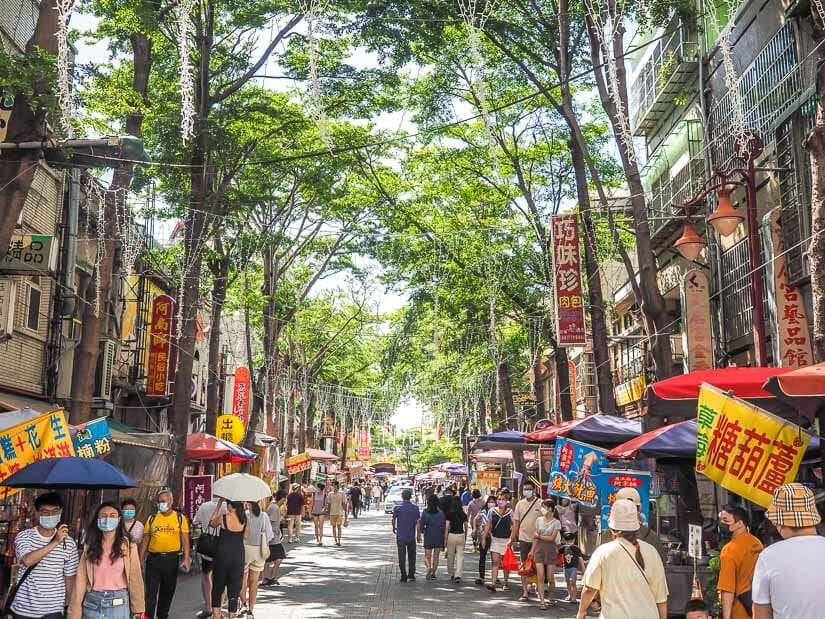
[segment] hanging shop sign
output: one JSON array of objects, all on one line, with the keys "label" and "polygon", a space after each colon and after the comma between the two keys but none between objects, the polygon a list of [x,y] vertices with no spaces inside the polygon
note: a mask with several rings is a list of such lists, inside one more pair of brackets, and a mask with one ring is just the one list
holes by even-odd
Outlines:
[{"label": "hanging shop sign", "polygon": [[216,435],[221,439],[239,445],[243,441],[245,434],[245,428],[241,419],[235,415],[226,414],[218,416],[216,423]]},{"label": "hanging shop sign", "polygon": [[710,286],[707,274],[699,269],[693,269],[685,273],[682,280],[681,295],[681,302],[684,326],[683,339],[683,347],[686,352],[688,371],[713,369],[712,328],[711,323]]},{"label": "hanging shop sign", "polygon": [[30,234],[12,234],[7,253],[0,264],[0,272],[7,274],[13,274],[30,275],[34,273],[48,273],[55,270],[57,266],[57,245],[54,241],[54,237],[50,235]]},{"label": "hanging shop sign", "polygon": [[172,326],[173,307],[174,303],[172,298],[167,295],[160,295],[154,298],[152,306],[152,320],[151,324],[147,376],[147,395],[160,396],[167,396],[167,381],[170,362],[169,356]]},{"label": "hanging shop sign", "polygon": [[557,438],[555,442],[553,464],[548,485],[548,493],[557,496],[577,501],[588,507],[595,507],[597,503],[598,493],[597,481],[602,469],[608,467],[608,462],[604,456],[606,450],[587,444],[565,438]]},{"label": "hanging shop sign", "polygon": [[212,499],[212,489],[213,475],[184,475],[183,482],[183,487],[184,493],[183,502],[184,512],[191,521],[194,519],[198,509],[202,504]]},{"label": "hanging shop sign", "polygon": [[625,406],[640,401],[644,393],[646,386],[646,378],[643,374],[616,386],[615,391],[616,403],[620,406]]},{"label": "hanging shop sign", "polygon": [[6,95],[0,90],[0,142],[5,141],[12,111],[14,104],[14,97],[10,95]]},{"label": "hanging shop sign", "polygon": [[487,488],[491,489],[499,487],[501,473],[497,470],[486,470],[482,471],[476,471],[477,476],[476,485],[481,488]]},{"label": "hanging shop sign", "polygon": [[601,530],[605,532],[608,528],[609,511],[616,499],[616,493],[623,488],[633,488],[638,491],[641,501],[641,520],[643,525],[647,526],[649,522],[649,508],[651,481],[651,475],[649,471],[628,470],[603,468],[597,479],[597,491],[601,505]]},{"label": "hanging shop sign", "polygon": [[585,328],[585,317],[579,246],[579,236],[577,214],[554,215],[551,219],[554,279],[554,294],[557,328],[556,333],[558,346],[582,346],[586,345]]},{"label": "hanging shop sign", "polygon": [[77,457],[96,458],[111,452],[111,435],[107,419],[105,418],[100,418],[78,427],[73,442]]},{"label": "hanging shop sign", "polygon": [[[75,452],[63,409],[49,412],[0,431],[0,482],[35,461],[46,458],[65,457],[75,456]],[[17,493],[17,489],[2,489],[3,494]]]},{"label": "hanging shop sign", "polygon": [[763,507],[767,508],[777,487],[793,481],[811,437],[798,426],[707,384],[702,384],[700,391],[697,415],[697,447],[696,470],[725,488]]},{"label": "hanging shop sign", "polygon": [[248,424],[249,404],[249,398],[251,383],[251,377],[249,369],[244,366],[236,368],[234,379],[233,396],[233,414],[241,419],[244,425]]},{"label": "hanging shop sign", "polygon": [[554,447],[540,447],[538,451],[539,458],[541,482],[544,483],[550,479],[553,466],[554,454]]},{"label": "hanging shop sign", "polygon": [[308,452],[304,452],[300,454],[286,458],[285,463],[286,470],[288,475],[294,475],[307,470],[311,469],[311,458]]},{"label": "hanging shop sign", "polygon": [[779,222],[780,208],[775,208],[769,214],[773,259],[772,263],[776,321],[775,352],[779,367],[798,368],[811,364],[813,358],[809,325],[802,296],[797,288],[788,283],[786,258],[782,250],[781,227]]}]

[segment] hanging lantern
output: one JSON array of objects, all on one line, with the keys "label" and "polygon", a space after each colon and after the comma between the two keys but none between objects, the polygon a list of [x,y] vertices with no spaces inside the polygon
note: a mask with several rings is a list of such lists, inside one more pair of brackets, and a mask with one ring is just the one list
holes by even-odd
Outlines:
[{"label": "hanging lantern", "polygon": [[744,215],[732,206],[729,195],[729,191],[724,187],[718,191],[718,201],[717,208],[708,217],[708,221],[720,236],[727,237],[734,233],[740,224],[744,219]]},{"label": "hanging lantern", "polygon": [[693,225],[689,220],[685,220],[682,236],[676,241],[674,245],[678,252],[686,259],[693,262],[699,255],[707,243],[703,238],[698,235]]}]

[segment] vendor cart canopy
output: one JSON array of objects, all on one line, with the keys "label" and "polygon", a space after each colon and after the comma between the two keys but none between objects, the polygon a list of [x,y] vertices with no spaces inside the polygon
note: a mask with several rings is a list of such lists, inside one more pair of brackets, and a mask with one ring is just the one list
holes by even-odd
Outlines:
[{"label": "vendor cart canopy", "polygon": [[[513,459],[513,451],[502,449],[500,450],[493,450],[470,454],[471,461],[478,462],[496,464],[510,463]],[[524,456],[525,460],[535,460],[535,452],[525,451]]]},{"label": "vendor cart canopy", "polygon": [[339,457],[322,450],[312,448],[308,448],[306,451],[310,458],[310,460],[322,462],[335,462],[341,459]]},{"label": "vendor cart canopy", "polygon": [[533,432],[526,434],[526,441],[534,443],[553,443],[557,437],[565,437],[595,445],[614,445],[619,444],[639,436],[642,432],[641,422],[611,415],[596,414],[590,416],[561,423],[546,429]]},{"label": "vendor cart canopy", "polygon": [[768,378],[764,385],[765,390],[793,408],[805,417],[812,421],[818,413],[825,411],[825,362],[815,365],[802,368]]},{"label": "vendor cart canopy", "polygon": [[471,449],[495,450],[500,449],[524,451],[525,450],[534,450],[536,446],[526,442],[525,438],[526,432],[507,430],[489,434],[482,434],[478,436],[475,442],[471,445]]},{"label": "vendor cart canopy", "polygon": [[443,463],[437,468],[441,471],[449,474],[456,475],[468,475],[468,470],[466,466],[462,463]]},{"label": "vendor cart canopy", "polygon": [[257,458],[257,454],[236,444],[221,439],[206,433],[196,433],[187,436],[186,453],[186,459],[193,460],[232,463],[248,462]]}]

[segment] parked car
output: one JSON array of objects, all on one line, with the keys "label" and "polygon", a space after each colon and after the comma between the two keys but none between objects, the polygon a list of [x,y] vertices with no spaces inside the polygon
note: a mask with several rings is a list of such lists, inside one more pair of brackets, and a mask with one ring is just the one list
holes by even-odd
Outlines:
[{"label": "parked car", "polygon": [[414,493],[412,486],[391,486],[389,489],[385,498],[384,505],[384,510],[386,514],[391,514],[396,506],[400,505],[403,501],[401,494],[402,494],[403,490],[409,490]]}]

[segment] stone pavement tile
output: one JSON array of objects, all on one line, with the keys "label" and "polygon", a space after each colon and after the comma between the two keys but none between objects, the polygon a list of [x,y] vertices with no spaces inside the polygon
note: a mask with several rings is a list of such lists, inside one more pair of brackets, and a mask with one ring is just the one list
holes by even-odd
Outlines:
[{"label": "stone pavement tile", "polygon": [[[372,511],[354,521],[343,532],[343,548],[334,547],[328,525],[324,548],[314,545],[310,526],[305,522],[303,543],[287,545],[288,553],[279,578],[282,586],[260,591],[255,609],[255,619],[428,619],[435,618],[464,619],[542,617],[557,619],[574,619],[576,606],[562,603],[545,611],[539,610],[537,600],[527,604],[519,603],[520,587],[516,575],[511,580],[511,591],[493,594],[473,584],[478,557],[467,549],[463,582],[459,586],[449,582],[443,557],[436,582],[424,579],[423,550],[419,547],[417,559],[417,582],[401,584],[390,516]],[[199,574],[180,578],[172,614],[175,619],[194,617],[201,605]],[[566,595],[562,581],[557,578],[557,598]]]}]

